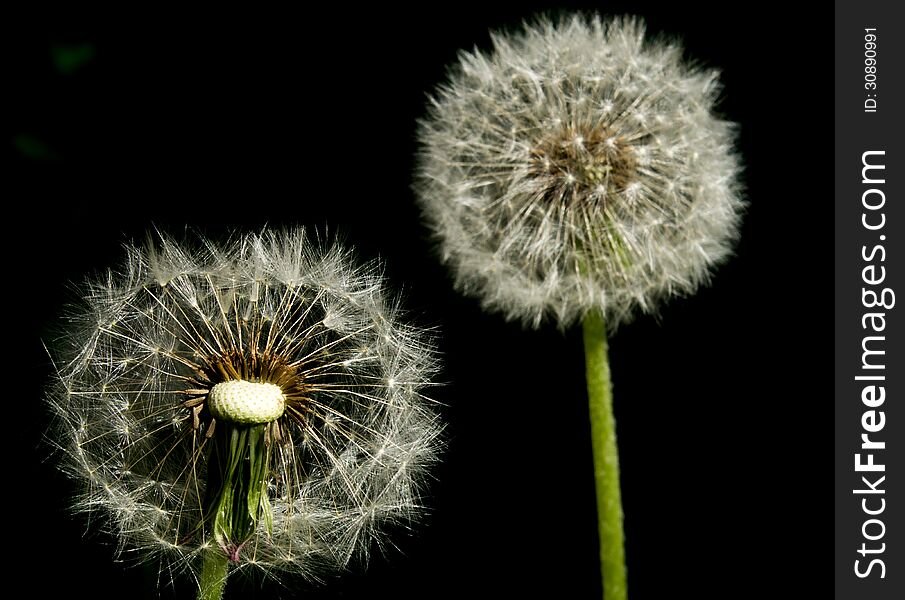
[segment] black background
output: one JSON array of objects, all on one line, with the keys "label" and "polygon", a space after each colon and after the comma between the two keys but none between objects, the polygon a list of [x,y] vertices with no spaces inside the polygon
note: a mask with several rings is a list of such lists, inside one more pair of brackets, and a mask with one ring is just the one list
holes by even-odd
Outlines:
[{"label": "black background", "polygon": [[[644,15],[650,31],[682,38],[689,57],[723,71],[723,115],[739,124],[749,206],[736,256],[715,272],[714,286],[664,306],[659,319],[642,317],[610,338],[621,458],[630,585],[634,598],[813,597],[818,586],[812,566],[829,556],[829,466],[818,459],[818,434],[829,422],[829,394],[810,362],[829,362],[831,293],[829,160],[831,92],[830,13],[796,13],[791,4],[611,2],[604,4],[455,5],[418,8],[323,6],[300,12],[194,11],[32,15],[14,20],[6,89],[12,141],[6,147],[5,294],[8,340],[6,416],[6,564],[39,568],[33,589],[96,597],[191,597],[190,585],[158,591],[156,566],[129,567],[112,561],[112,541],[66,511],[69,484],[58,475],[39,442],[48,420],[41,405],[42,388],[52,372],[42,344],[76,281],[122,259],[122,242],[142,238],[151,226],[180,235],[187,226],[208,234],[301,224],[339,233],[365,259],[381,256],[390,286],[402,291],[413,321],[439,327],[444,385],[433,394],[444,406],[449,446],[428,497],[432,512],[411,532],[392,532],[399,548],[319,587],[286,577],[284,585],[230,579],[226,598],[407,598],[484,593],[507,597],[599,597],[593,488],[580,330],[525,331],[455,293],[421,222],[411,190],[416,120],[458,49],[489,48],[488,30],[515,26],[539,10],[584,9]],[[93,43],[97,57],[73,74],[60,74],[49,59],[52,45]],[[56,158],[35,160],[16,148],[23,134],[43,141]]]}]

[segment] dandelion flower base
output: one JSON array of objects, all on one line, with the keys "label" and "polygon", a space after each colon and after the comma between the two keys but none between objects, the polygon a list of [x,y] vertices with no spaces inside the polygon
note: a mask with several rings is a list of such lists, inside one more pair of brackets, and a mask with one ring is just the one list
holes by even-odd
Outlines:
[{"label": "dandelion flower base", "polygon": [[212,387],[208,397],[209,409],[213,417],[235,423],[248,424],[261,424],[268,423],[278,418],[283,414],[285,406],[285,398],[280,387],[270,383],[257,383],[240,380],[232,380],[219,383]]}]

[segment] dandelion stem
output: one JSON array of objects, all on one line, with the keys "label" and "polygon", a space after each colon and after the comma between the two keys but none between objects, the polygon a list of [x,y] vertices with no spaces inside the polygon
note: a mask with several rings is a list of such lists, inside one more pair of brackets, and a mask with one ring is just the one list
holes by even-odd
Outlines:
[{"label": "dandelion stem", "polygon": [[228,573],[228,556],[218,548],[209,549],[204,554],[203,565],[201,577],[199,584],[198,600],[221,600],[223,596],[225,586]]},{"label": "dandelion stem", "polygon": [[583,321],[583,330],[592,440],[592,447],[596,489],[603,596],[605,600],[627,600],[627,591],[622,508],[617,447],[609,363],[608,359],[605,321],[601,313],[595,311],[588,314]]}]

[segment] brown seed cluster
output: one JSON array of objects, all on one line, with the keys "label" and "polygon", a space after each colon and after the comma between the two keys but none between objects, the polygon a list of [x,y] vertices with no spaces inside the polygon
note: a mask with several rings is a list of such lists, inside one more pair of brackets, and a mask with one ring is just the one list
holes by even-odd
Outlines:
[{"label": "brown seed cluster", "polygon": [[589,126],[571,125],[557,130],[554,134],[541,141],[531,152],[531,172],[535,177],[548,179],[552,191],[559,191],[563,188],[580,188],[574,191],[593,193],[604,201],[622,192],[633,181],[637,162],[633,148],[625,138],[614,133],[604,125]]}]

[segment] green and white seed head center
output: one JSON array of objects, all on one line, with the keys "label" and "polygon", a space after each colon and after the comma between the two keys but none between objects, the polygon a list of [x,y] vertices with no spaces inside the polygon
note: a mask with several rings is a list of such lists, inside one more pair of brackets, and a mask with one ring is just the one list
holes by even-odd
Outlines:
[{"label": "green and white seed head center", "polygon": [[270,383],[258,383],[241,380],[232,380],[215,384],[209,392],[207,402],[208,408],[213,416],[217,419],[243,424],[262,424],[270,422],[280,417],[285,409],[285,397],[280,387]]}]

